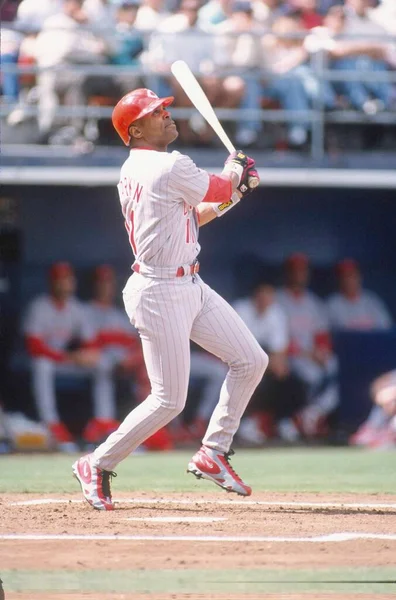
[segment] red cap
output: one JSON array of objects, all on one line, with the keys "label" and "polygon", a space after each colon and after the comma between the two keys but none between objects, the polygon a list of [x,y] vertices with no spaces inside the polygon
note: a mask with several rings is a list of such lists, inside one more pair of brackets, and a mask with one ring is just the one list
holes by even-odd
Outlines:
[{"label": "red cap", "polygon": [[74,271],[70,263],[66,262],[57,262],[52,265],[49,270],[49,277],[51,281],[57,280],[66,277],[74,276]]},{"label": "red cap", "polygon": [[138,119],[146,116],[161,106],[168,107],[174,100],[173,96],[163,98],[159,98],[153,91],[145,88],[139,88],[127,94],[118,102],[113,111],[112,116],[112,122],[114,127],[126,146],[128,146],[130,141],[129,128],[132,123]]},{"label": "red cap", "polygon": [[285,265],[287,269],[289,269],[293,270],[303,268],[307,268],[309,264],[309,260],[306,254],[302,253],[294,253],[287,257],[287,258],[285,262]]},{"label": "red cap", "polygon": [[359,273],[360,269],[358,263],[353,259],[348,258],[342,260],[337,263],[336,268],[336,274],[340,277],[347,275]]},{"label": "red cap", "polygon": [[100,282],[104,281],[113,280],[115,279],[115,274],[114,270],[111,266],[106,264],[102,264],[97,266],[94,271],[94,278],[96,282]]}]

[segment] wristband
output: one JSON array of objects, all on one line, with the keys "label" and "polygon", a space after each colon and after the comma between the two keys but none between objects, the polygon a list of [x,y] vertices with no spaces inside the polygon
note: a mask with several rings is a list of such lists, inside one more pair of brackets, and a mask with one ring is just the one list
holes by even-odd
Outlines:
[{"label": "wristband", "polygon": [[227,174],[235,173],[235,174],[238,178],[238,186],[240,183],[244,172],[244,168],[242,165],[232,161],[228,161],[225,165],[223,169],[222,174]]},{"label": "wristband", "polygon": [[210,203],[213,209],[217,216],[217,217],[221,217],[222,216],[237,204],[240,200],[239,196],[235,191],[234,193],[230,199],[219,204],[217,203]]}]

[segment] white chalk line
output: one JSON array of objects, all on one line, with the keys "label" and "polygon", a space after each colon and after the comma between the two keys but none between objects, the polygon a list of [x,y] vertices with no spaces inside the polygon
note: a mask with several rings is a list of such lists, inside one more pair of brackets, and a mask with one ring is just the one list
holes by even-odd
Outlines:
[{"label": "white chalk line", "polygon": [[349,532],[339,532],[330,534],[307,537],[267,536],[204,536],[182,535],[138,535],[116,534],[112,535],[102,534],[4,534],[0,535],[0,540],[43,541],[59,540],[66,541],[88,540],[97,541],[158,541],[203,542],[243,542],[262,543],[266,542],[275,543],[302,543],[344,542],[358,540],[379,540],[396,541],[396,534],[382,534]]},{"label": "white chalk line", "polygon": [[[121,504],[171,505],[179,505],[192,506],[197,505],[232,506],[253,506],[276,507],[309,508],[324,508],[343,509],[347,508],[360,510],[358,509],[396,509],[396,503],[361,503],[339,502],[309,502],[287,501],[280,500],[276,501],[233,500],[188,499],[177,499],[173,498],[169,499],[159,498],[141,498],[137,497],[130,499],[121,497],[119,501],[115,500]],[[57,504],[82,503],[85,500],[68,499],[43,498],[23,501],[10,502],[8,506],[33,506]]]},{"label": "white chalk line", "polygon": [[223,522],[228,520],[224,517],[208,517],[178,516],[167,516],[165,517],[129,517],[121,520],[141,522],[149,522],[172,523],[206,523]]}]

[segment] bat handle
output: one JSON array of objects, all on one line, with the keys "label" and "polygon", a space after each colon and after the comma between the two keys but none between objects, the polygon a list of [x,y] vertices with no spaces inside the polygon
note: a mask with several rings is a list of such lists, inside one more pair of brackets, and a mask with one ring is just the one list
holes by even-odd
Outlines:
[{"label": "bat handle", "polygon": [[260,181],[261,180],[257,177],[249,177],[248,181],[248,185],[250,189],[254,189],[255,188],[259,185]]}]

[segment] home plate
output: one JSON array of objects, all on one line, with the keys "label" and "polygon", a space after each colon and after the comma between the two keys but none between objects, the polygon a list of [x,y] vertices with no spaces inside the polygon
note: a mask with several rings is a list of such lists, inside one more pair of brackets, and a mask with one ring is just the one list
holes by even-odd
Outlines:
[{"label": "home plate", "polygon": [[226,521],[228,519],[224,517],[205,517],[183,516],[168,516],[164,517],[131,517],[124,519],[129,521],[148,522],[174,523],[209,523]]}]

